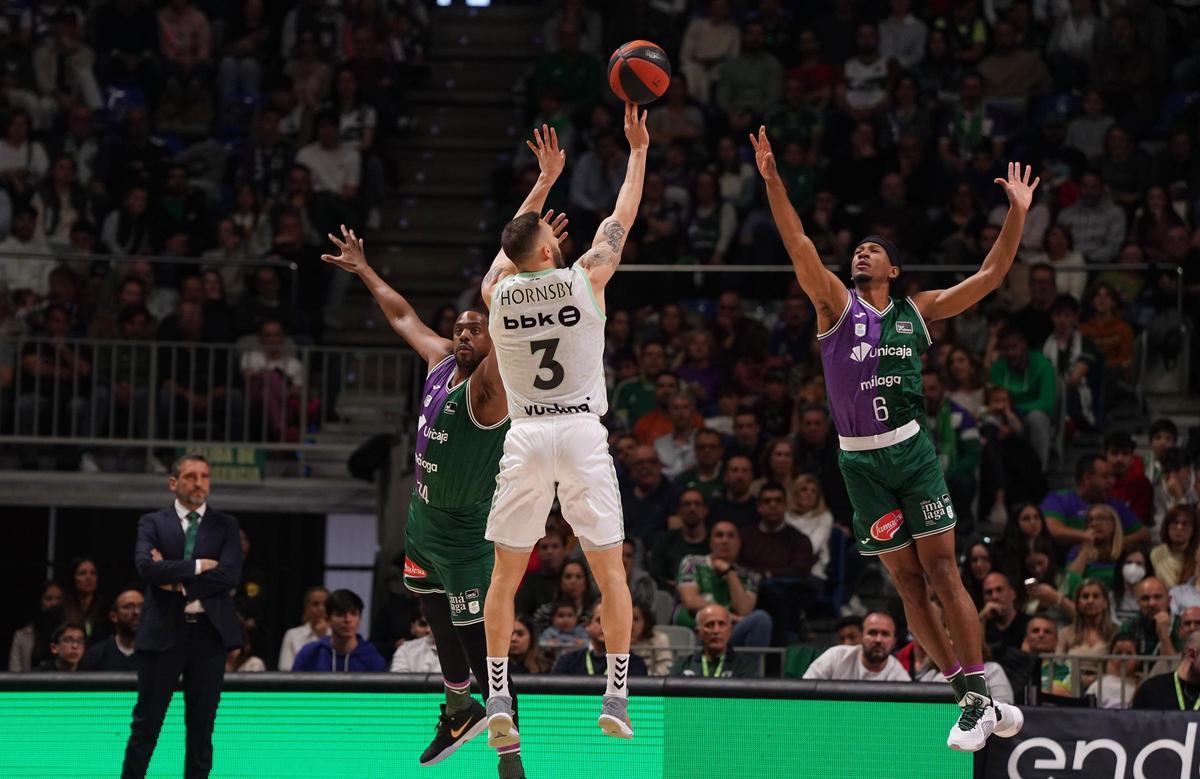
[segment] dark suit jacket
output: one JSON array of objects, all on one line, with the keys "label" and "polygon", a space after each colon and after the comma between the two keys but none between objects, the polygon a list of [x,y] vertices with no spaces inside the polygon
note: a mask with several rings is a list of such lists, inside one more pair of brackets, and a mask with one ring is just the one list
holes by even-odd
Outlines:
[{"label": "dark suit jacket", "polygon": [[[173,503],[170,507],[140,517],[134,562],[147,587],[134,647],[140,651],[164,651],[170,648],[182,631],[186,601],[181,594],[161,589],[160,585],[180,583],[186,590],[188,598],[200,598],[207,616],[220,635],[226,648],[240,647],[243,642],[243,632],[231,592],[240,582],[243,559],[237,519],[208,506],[199,527],[194,553],[196,559],[208,558],[218,560],[217,568],[195,576],[195,560],[183,560],[184,533]],[[164,559],[156,563],[151,557],[151,548],[158,548]]]}]

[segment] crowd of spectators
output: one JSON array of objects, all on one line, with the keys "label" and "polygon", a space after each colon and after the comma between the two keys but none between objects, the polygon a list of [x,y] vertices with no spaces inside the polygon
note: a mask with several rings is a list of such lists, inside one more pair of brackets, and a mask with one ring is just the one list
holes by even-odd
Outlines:
[{"label": "crowd of spectators", "polygon": [[[0,255],[0,407],[9,433],[15,416],[30,421],[52,394],[45,386],[79,379],[90,386],[92,366],[106,362],[57,345],[69,336],[228,345],[268,326],[299,342],[320,340],[336,321],[349,278],[319,260],[325,234],[343,223],[378,228],[386,178],[380,144],[406,129],[405,91],[422,77],[428,10],[419,0],[304,0],[294,3],[116,0],[10,3],[0,10]],[[200,407],[223,386],[274,399],[286,391],[278,382],[205,375],[170,388],[161,376],[157,391]],[[111,416],[77,395],[71,410],[77,429],[89,428],[90,418]],[[12,408],[14,374],[29,379],[39,374],[46,379],[38,391],[23,386],[25,408]],[[56,344],[33,355],[16,353],[13,338],[43,336]],[[288,425],[276,415],[270,421],[277,441],[286,435]],[[122,407],[146,402],[120,389]],[[283,369],[279,373],[292,388],[303,378]],[[138,256],[166,257],[176,262],[142,261]],[[224,366],[227,354],[217,350],[215,363]]]},{"label": "crowd of spectators", "polygon": [[[603,56],[626,39],[661,42],[676,68],[668,94],[650,109],[651,156],[639,218],[625,252],[626,263],[786,264],[744,141],[746,133],[763,122],[772,137],[793,203],[825,260],[842,266],[856,237],[870,232],[891,238],[911,264],[978,266],[996,238],[1005,204],[993,181],[1009,159],[1030,163],[1042,179],[1014,267],[998,293],[952,320],[932,323],[923,379],[927,430],[936,446],[956,510],[964,580],[980,611],[993,688],[1067,695],[1067,663],[1040,662],[1036,655],[1158,654],[1165,669],[1200,624],[1195,468],[1198,435],[1186,436],[1167,418],[1146,427],[1136,352],[1168,372],[1186,361],[1184,333],[1200,310],[1200,104],[1188,97],[1200,74],[1191,44],[1200,16],[1185,6],[1015,0],[800,4],[778,2],[632,3],[628,13],[604,20],[583,1],[564,0],[545,23],[544,51],[520,86],[533,125],[551,124],[568,152],[568,173],[548,205],[571,214],[573,235],[584,236],[611,210],[626,168],[615,108],[603,85]],[[836,625],[847,646],[804,666],[820,678],[938,678],[896,611],[864,613],[868,567],[848,543],[851,513],[827,405],[811,305],[796,285],[773,276],[700,272],[659,284],[625,283],[610,294],[605,349],[611,440],[625,516],[627,572],[635,600],[634,649],[649,674],[754,675],[753,649],[804,642],[813,615],[857,612]],[[593,585],[567,523],[552,513],[518,598],[511,660],[528,672],[603,673],[604,639]],[[321,34],[293,33],[292,92],[276,90],[255,123],[253,179],[234,189],[234,209],[215,252],[275,244],[282,259],[302,256],[316,212],[282,210],[273,241],[263,201],[309,202],[296,192],[339,188],[311,171],[274,164],[269,152],[295,129],[278,116],[318,104]],[[338,616],[312,606],[291,647],[322,667],[361,650],[344,602]],[[111,218],[118,241],[154,243],[144,191],[132,190]],[[533,180],[529,156],[518,149],[502,201],[519,200]],[[894,294],[953,283],[960,270],[902,274]],[[1110,703],[1115,669],[1084,662],[1084,687]],[[393,668],[428,668],[431,638],[402,655],[391,645]],[[311,155],[332,155],[337,126],[317,117]],[[697,652],[672,658],[673,627],[696,631]],[[176,169],[172,203],[189,203],[187,170]],[[1052,492],[1048,477],[1055,467],[1073,470],[1073,485]],[[222,79],[254,80],[239,62],[221,70]],[[195,335],[204,301],[178,327]],[[1072,463],[1065,442],[1095,449]],[[129,295],[164,291],[151,277]],[[1131,433],[1148,432],[1149,448],[1139,452]],[[31,635],[54,637],[35,620]]]}]

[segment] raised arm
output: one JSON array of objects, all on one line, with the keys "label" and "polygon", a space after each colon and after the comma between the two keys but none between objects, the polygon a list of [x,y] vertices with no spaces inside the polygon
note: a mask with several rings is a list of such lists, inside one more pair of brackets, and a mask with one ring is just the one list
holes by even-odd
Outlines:
[{"label": "raised arm", "polygon": [[921,292],[913,297],[913,302],[927,322],[956,316],[998,288],[1006,276],[1014,260],[1021,241],[1026,215],[1031,205],[1033,194],[1041,179],[1035,177],[1031,184],[1032,167],[1013,162],[1008,165],[1007,179],[997,178],[994,182],[1003,187],[1010,203],[1010,207],[998,238],[987,255],[979,271],[951,288]]},{"label": "raised arm", "polygon": [[[540,130],[534,129],[534,141],[526,141],[527,145],[533,152],[538,161],[540,171],[539,176],[533,187],[514,215],[514,218],[530,211],[541,213],[550,191],[565,167],[565,151],[559,148],[556,130],[544,124]],[[483,278],[481,289],[483,301],[489,307],[494,287],[504,278],[517,272],[516,264],[501,249],[495,257],[491,266]]]},{"label": "raised arm", "polygon": [[321,259],[358,276],[368,288],[393,329],[428,363],[433,364],[443,359],[452,350],[452,342],[440,336],[423,322],[406,299],[383,280],[366,262],[364,240],[342,225],[342,239],[328,233],[328,237],[339,250],[339,255],[322,254]]},{"label": "raised arm", "polygon": [[775,160],[765,127],[760,125],[758,133],[750,135],[759,171],[765,182],[769,205],[779,233],[792,263],[798,282],[817,310],[818,320],[818,332],[824,333],[834,326],[847,305],[849,293],[844,283],[825,267],[814,244],[804,231],[802,221],[789,200],[786,187],[778,173]]},{"label": "raised arm", "polygon": [[630,147],[626,176],[618,196],[612,215],[603,221],[595,234],[591,248],[577,261],[587,274],[597,296],[602,301],[603,289],[616,271],[620,262],[626,237],[636,217],[642,193],[649,139],[646,123],[647,111],[639,112],[637,104],[625,103],[624,128]]}]

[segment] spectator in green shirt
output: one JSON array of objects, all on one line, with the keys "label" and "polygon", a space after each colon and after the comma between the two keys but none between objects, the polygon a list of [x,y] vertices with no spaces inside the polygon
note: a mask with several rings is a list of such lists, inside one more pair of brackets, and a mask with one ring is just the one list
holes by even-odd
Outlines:
[{"label": "spectator in green shirt", "polygon": [[1057,380],[1054,368],[1046,357],[1039,352],[1031,352],[1025,335],[1015,328],[1006,328],[999,337],[1001,358],[991,365],[990,382],[1008,389],[1013,403],[1025,424],[1028,437],[1041,462],[1044,466],[1048,459],[1057,404]]},{"label": "spectator in green shirt", "polygon": [[972,509],[977,488],[978,470],[983,457],[979,429],[970,413],[946,397],[946,388],[939,373],[931,368],[922,372],[927,429],[935,447],[953,503],[959,515],[959,522],[965,529],[974,525]]},{"label": "spectator in green shirt", "polygon": [[762,576],[735,562],[741,550],[741,537],[736,524],[726,520],[719,520],[713,524],[710,536],[710,553],[704,556],[694,555],[684,558],[680,565],[677,581],[677,594],[682,608],[677,609],[675,623],[695,628],[695,615],[707,605],[714,603],[730,608],[735,625],[731,641],[736,646],[769,646],[773,621],[767,613],[757,609],[758,591]]},{"label": "spectator in green shirt", "polygon": [[602,63],[593,55],[580,49],[581,40],[578,26],[572,19],[564,19],[558,30],[559,51],[545,54],[536,62],[532,82],[532,92],[536,101],[545,91],[554,91],[573,100],[572,108],[577,112],[589,110],[600,98],[600,89],[604,81]]},{"label": "spectator in green shirt", "polygon": [[699,491],[707,505],[722,497],[723,482],[722,475],[723,470],[724,448],[721,435],[713,430],[705,428],[696,432],[693,443],[696,461],[696,467],[686,470],[675,479],[676,484],[686,489],[693,489]]},{"label": "spectator in green shirt", "polygon": [[649,572],[663,589],[674,591],[681,561],[692,555],[705,555],[709,552],[707,524],[708,506],[700,490],[689,487],[680,494],[677,513],[682,527],[670,529],[658,537],[650,553]]},{"label": "spectator in green shirt", "polygon": [[658,405],[656,394],[656,379],[666,371],[666,353],[663,344],[657,341],[651,341],[644,344],[638,356],[640,374],[618,384],[613,392],[610,405],[626,430],[632,431],[638,420],[643,416],[654,410]]},{"label": "spectator in green shirt", "polygon": [[670,676],[726,678],[754,678],[760,676],[758,660],[752,655],[745,653],[734,654],[730,645],[732,633],[732,616],[724,606],[711,604],[698,611],[696,632],[703,649],[698,652],[679,657],[670,671]]}]

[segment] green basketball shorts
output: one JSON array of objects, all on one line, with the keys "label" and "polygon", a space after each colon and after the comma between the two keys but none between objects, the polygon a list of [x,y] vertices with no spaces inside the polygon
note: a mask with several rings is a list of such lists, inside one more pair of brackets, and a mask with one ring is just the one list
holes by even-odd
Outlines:
[{"label": "green basketball shorts", "polygon": [[956,525],[956,517],[937,455],[926,434],[921,432],[901,442],[879,449],[839,452],[839,463],[853,509],[853,526],[858,552],[863,555],[877,555],[907,547],[914,539],[947,531]]}]

